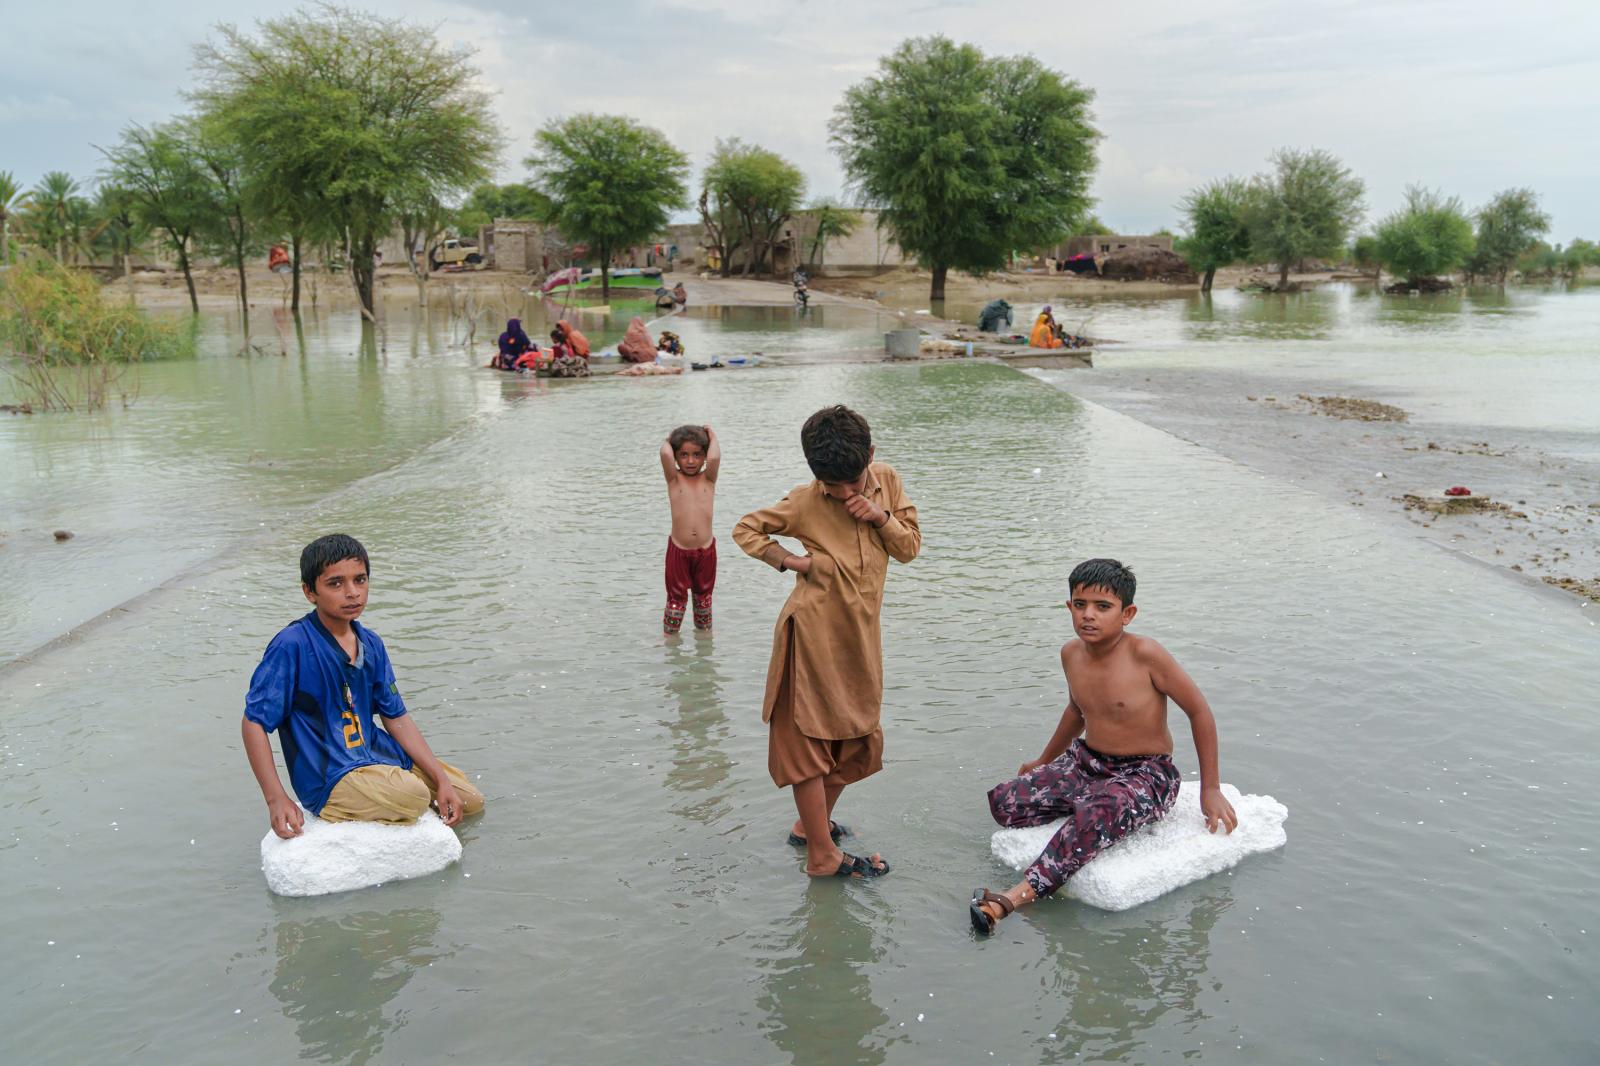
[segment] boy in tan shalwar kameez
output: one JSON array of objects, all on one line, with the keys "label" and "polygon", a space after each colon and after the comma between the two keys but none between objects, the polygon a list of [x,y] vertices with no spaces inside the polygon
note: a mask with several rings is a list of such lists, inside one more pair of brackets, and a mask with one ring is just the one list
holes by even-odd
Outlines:
[{"label": "boy in tan shalwar kameez", "polygon": [[[879,620],[889,557],[907,563],[917,556],[922,541],[916,512],[892,466],[872,462],[874,450],[867,421],[846,407],[838,406],[816,412],[802,428],[802,445],[816,480],[791,490],[777,505],[744,516],[732,534],[740,549],[781,571],[795,571],[798,580],[777,620],[763,706],[763,720],[769,723],[769,770],[778,787],[791,786],[799,816],[788,842],[807,848],[807,872],[814,876],[875,877],[890,871],[882,857],[861,858],[841,851],[836,842],[850,831],[830,818],[843,787],[881,770],[883,741],[881,726],[882,654]],[[771,538],[775,535],[797,538],[807,554],[796,556]]]}]

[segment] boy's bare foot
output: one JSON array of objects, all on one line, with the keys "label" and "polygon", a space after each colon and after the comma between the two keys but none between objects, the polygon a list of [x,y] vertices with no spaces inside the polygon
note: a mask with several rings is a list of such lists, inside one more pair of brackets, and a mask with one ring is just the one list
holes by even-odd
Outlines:
[{"label": "boy's bare foot", "polygon": [[829,877],[874,878],[882,876],[890,872],[891,867],[877,852],[868,858],[859,857],[836,849],[834,853],[838,858],[826,858],[819,862],[808,861],[806,871],[811,877]]}]

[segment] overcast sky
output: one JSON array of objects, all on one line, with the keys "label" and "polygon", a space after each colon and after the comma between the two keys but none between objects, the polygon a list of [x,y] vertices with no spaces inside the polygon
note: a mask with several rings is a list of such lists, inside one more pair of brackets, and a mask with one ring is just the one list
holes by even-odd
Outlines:
[{"label": "overcast sky", "polygon": [[[507,136],[500,176],[520,180],[534,131],[549,118],[585,110],[630,114],[662,130],[700,166],[718,137],[738,136],[777,151],[805,171],[812,195],[841,193],[843,176],[828,145],[827,122],[845,87],[873,73],[879,58],[907,37],[940,34],[998,53],[1030,53],[1095,91],[1094,114],[1104,136],[1094,188],[1099,216],[1127,233],[1178,225],[1177,202],[1187,189],[1211,177],[1257,172],[1278,146],[1320,147],[1333,152],[1365,180],[1370,218],[1394,209],[1407,182],[1439,187],[1474,208],[1498,189],[1526,184],[1540,193],[1557,241],[1600,236],[1600,2],[1356,0],[1227,0],[1086,5],[1075,0],[904,0],[602,0],[586,3],[515,0],[385,0],[382,10],[437,26],[444,38],[473,47]],[[102,162],[94,146],[111,143],[125,124],[158,122],[182,109],[193,46],[224,20],[246,25],[297,6],[272,0],[70,0],[26,4],[16,0],[0,20],[0,165],[28,185],[53,168],[91,180]]]}]

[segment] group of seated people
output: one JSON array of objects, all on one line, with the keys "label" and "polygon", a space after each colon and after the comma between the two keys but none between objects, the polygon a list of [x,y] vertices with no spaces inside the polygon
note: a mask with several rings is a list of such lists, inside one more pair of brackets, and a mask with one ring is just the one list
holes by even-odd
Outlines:
[{"label": "group of seated people", "polygon": [[523,329],[518,318],[508,320],[506,329],[497,339],[498,351],[487,367],[505,371],[536,370],[557,377],[580,377],[589,375],[588,358],[591,350],[587,338],[569,322],[560,319],[550,332],[550,347],[542,351]]},{"label": "group of seated people", "polygon": [[1084,347],[1087,342],[1083,337],[1066,332],[1054,318],[1051,306],[1046,304],[1042,309],[1031,332],[1029,342],[1030,347],[1047,349]]}]

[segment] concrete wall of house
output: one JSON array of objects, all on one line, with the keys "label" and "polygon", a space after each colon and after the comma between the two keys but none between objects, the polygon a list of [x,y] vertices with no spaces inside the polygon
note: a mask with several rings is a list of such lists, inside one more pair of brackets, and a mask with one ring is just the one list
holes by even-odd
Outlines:
[{"label": "concrete wall of house", "polygon": [[1173,236],[1164,234],[1150,235],[1097,234],[1073,237],[1045,253],[1051,258],[1068,258],[1078,255],[1095,255],[1106,254],[1129,248],[1154,248],[1171,252],[1173,246]]}]

